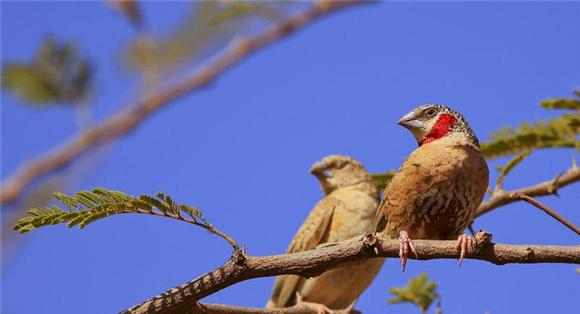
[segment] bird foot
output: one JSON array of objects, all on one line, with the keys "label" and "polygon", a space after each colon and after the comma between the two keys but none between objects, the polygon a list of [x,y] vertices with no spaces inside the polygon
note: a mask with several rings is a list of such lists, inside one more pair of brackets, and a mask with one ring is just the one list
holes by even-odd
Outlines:
[{"label": "bird foot", "polygon": [[407,232],[405,231],[401,231],[399,236],[400,242],[400,249],[399,254],[400,258],[400,262],[402,266],[402,271],[404,272],[406,268],[406,265],[408,257],[409,251],[413,252],[413,253],[416,259],[418,256],[413,244]]},{"label": "bird foot", "polygon": [[301,300],[300,305],[303,305],[307,307],[318,314],[333,314],[334,312],[324,304],[310,302],[302,301]]},{"label": "bird foot", "polygon": [[459,266],[461,267],[465,256],[468,251],[470,251],[473,245],[473,238],[465,234],[463,234],[458,237],[457,241],[456,248],[459,252]]}]

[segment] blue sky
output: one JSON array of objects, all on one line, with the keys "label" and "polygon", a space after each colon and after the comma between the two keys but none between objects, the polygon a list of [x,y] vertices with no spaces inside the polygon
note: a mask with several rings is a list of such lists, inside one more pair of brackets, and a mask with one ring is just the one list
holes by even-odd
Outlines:
[{"label": "blue sky", "polygon": [[[394,122],[416,105],[435,102],[451,105],[464,114],[482,141],[500,127],[557,115],[539,108],[540,99],[570,95],[580,84],[580,4],[576,2],[411,3],[395,2],[353,8],[328,17],[245,60],[201,92],[182,98],[159,112],[130,135],[116,143],[99,166],[75,186],[72,191],[100,186],[135,194],[165,192],[180,202],[201,208],[210,221],[245,245],[251,255],[283,253],[293,234],[321,195],[317,182],[306,170],[324,155],[340,153],[356,157],[374,173],[396,168],[416,146],[411,134]],[[111,217],[81,230],[52,226],[29,234],[18,252],[2,269],[2,313],[109,313],[119,311],[223,264],[231,252],[225,241],[183,223],[158,218],[130,216]],[[411,305],[387,305],[388,288],[403,285],[413,276],[426,271],[438,283],[445,313],[570,313],[580,311],[580,283],[573,265],[498,265],[468,260],[460,270],[455,260],[411,261],[405,274],[394,259],[389,259],[370,288],[362,296],[357,307],[367,313],[418,313]],[[28,60],[45,34],[53,33],[62,39],[73,40],[96,62],[98,86],[94,109],[98,121],[115,112],[135,95],[135,78],[124,72],[118,53],[134,33],[124,20],[100,2],[2,2],[2,60]],[[14,96],[1,92],[2,178],[6,178],[26,159],[32,158],[70,137],[75,131],[74,113],[66,108],[39,110],[24,106]],[[515,204],[494,211],[477,221],[475,227],[492,232],[496,242],[577,245],[577,236],[528,204]],[[506,188],[515,188],[551,178],[571,165],[572,150],[537,151],[507,178]],[[273,277],[244,282],[208,297],[203,301],[262,307],[269,296]],[[142,6],[152,30],[166,30],[184,14],[185,3],[147,3]],[[560,190],[560,196],[541,199],[579,225],[579,184]],[[490,170],[506,161],[492,161]]]}]

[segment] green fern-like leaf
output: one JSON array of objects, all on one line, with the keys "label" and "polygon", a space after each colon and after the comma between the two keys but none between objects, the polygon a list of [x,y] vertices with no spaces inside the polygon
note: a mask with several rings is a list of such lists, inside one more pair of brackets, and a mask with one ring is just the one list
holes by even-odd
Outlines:
[{"label": "green fern-like leaf", "polygon": [[578,99],[564,98],[557,98],[553,99],[548,99],[544,100],[541,102],[541,106],[546,109],[559,109],[576,110],[580,110],[580,100]]},{"label": "green fern-like leaf", "polygon": [[49,37],[41,45],[34,60],[27,62],[7,62],[3,63],[2,80],[1,87],[13,93],[31,105],[41,107],[56,104],[80,104],[89,95],[92,85],[93,70],[89,61],[81,57],[73,43],[61,43]]},{"label": "green fern-like leaf", "polygon": [[580,134],[580,113],[569,113],[553,119],[549,119],[545,122],[541,121],[533,124],[524,123],[517,129],[509,127],[499,130],[491,135],[492,140],[481,144],[482,153],[486,158],[491,159],[514,154],[530,151],[541,148],[580,148],[578,134]]},{"label": "green fern-like leaf", "polygon": [[[28,211],[29,216],[21,218],[14,228],[17,232],[24,233],[45,226],[66,223],[68,228],[78,225],[81,229],[93,222],[112,215],[127,213],[151,214],[184,220],[201,226],[213,232],[213,227],[207,223],[200,210],[190,206],[177,204],[170,196],[160,193],[155,197],[144,195],[134,197],[119,191],[109,190],[102,188],[97,188],[91,191],[80,191],[71,196],[60,193],[55,193],[55,197],[66,209],[61,209],[58,205],[42,208],[33,208]],[[181,213],[186,213],[190,218],[182,218]]]},{"label": "green fern-like leaf", "polygon": [[387,301],[391,304],[411,303],[419,307],[422,312],[426,312],[434,301],[438,298],[438,293],[436,292],[437,286],[435,282],[428,280],[428,274],[422,273],[409,281],[407,286],[399,288],[392,288],[388,291],[394,296]]}]

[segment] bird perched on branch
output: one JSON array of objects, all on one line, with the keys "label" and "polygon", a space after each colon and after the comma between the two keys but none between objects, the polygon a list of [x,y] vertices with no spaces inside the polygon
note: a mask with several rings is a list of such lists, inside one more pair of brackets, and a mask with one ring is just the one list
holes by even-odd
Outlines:
[{"label": "bird perched on branch", "polygon": [[379,207],[373,227],[374,231],[385,235],[390,238],[399,238],[401,242],[400,256],[402,266],[404,271],[409,252],[417,254],[410,239],[457,239],[458,245],[460,264],[471,245],[471,238],[463,234],[465,228],[473,221],[476,211],[484,196],[488,185],[488,167],[480,151],[478,139],[462,115],[448,107],[440,105],[426,105],[418,107],[400,119],[398,123],[412,132],[419,146],[406,160],[384,190],[384,197]]},{"label": "bird perched on branch", "polygon": [[[288,249],[288,253],[305,251],[313,249],[322,244],[340,242],[355,237],[364,235],[370,229],[378,204],[378,192],[367,170],[358,162],[348,157],[332,155],[327,157],[313,165],[310,172],[318,178],[325,196],[313,209],[294,237]],[[353,307],[358,297],[370,284],[380,269],[383,262],[383,258],[373,258],[368,260],[350,263],[328,271],[319,276],[308,279],[294,275],[286,275],[277,277],[271,297],[266,307],[270,308],[287,307],[302,303],[321,313],[328,313],[333,309],[349,309]]]}]

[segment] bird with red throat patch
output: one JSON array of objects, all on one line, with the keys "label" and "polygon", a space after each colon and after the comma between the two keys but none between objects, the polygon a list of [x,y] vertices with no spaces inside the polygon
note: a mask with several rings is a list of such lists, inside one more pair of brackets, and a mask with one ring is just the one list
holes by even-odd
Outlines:
[{"label": "bird with red throat patch", "polygon": [[419,145],[408,157],[384,190],[383,199],[377,211],[373,226],[374,232],[389,238],[399,238],[401,242],[399,255],[404,272],[409,252],[417,255],[411,239],[457,240],[457,247],[461,266],[466,253],[472,245],[472,239],[463,233],[474,219],[476,211],[482,201],[488,185],[489,175],[487,164],[481,153],[478,139],[464,117],[456,111],[446,106],[431,104],[417,107],[399,120],[398,124],[410,130]]}]

